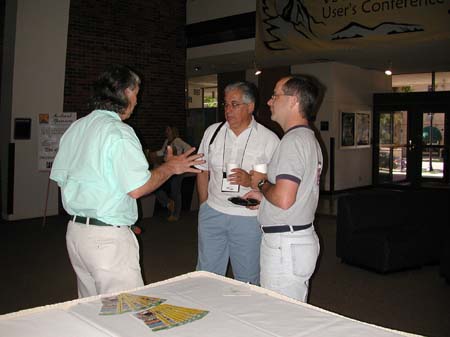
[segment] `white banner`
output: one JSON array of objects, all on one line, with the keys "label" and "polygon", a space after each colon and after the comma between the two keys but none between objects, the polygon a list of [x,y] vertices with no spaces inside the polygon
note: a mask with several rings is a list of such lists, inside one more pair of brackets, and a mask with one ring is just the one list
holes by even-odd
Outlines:
[{"label": "white banner", "polygon": [[[269,66],[275,55],[280,60],[292,61],[299,60],[329,59],[343,62],[356,59],[372,52],[376,53],[387,49],[406,48],[423,44],[425,46],[432,41],[450,41],[450,0],[258,0],[257,7],[256,59],[259,66]],[[389,57],[381,53],[380,56]]]}]

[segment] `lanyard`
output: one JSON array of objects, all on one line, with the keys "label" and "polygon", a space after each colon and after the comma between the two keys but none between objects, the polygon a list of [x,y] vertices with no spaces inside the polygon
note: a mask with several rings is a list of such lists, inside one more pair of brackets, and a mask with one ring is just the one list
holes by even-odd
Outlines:
[{"label": "lanyard", "polygon": [[[227,128],[225,133],[224,140],[223,150],[222,167],[222,172],[225,172],[225,156],[226,142],[228,130],[228,128]],[[253,127],[252,127],[247,138],[241,160],[240,164],[240,168],[242,168],[242,166],[244,158],[248,143],[252,133],[253,129]]]}]

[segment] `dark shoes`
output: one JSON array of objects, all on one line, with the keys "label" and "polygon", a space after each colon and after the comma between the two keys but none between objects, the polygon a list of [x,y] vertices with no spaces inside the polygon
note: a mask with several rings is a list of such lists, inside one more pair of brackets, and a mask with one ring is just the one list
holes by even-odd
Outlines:
[{"label": "dark shoes", "polygon": [[166,219],[170,222],[173,222],[178,221],[179,218],[173,215],[171,215]]},{"label": "dark shoes", "polygon": [[167,204],[167,208],[172,215],[175,210],[175,204],[174,200],[170,199],[169,199]]},{"label": "dark shoes", "polygon": [[170,199],[169,200],[167,204],[167,209],[169,210],[170,214],[170,216],[166,219],[170,222],[174,222],[178,220],[178,216],[177,218],[174,214],[175,210],[175,204],[174,200]]}]

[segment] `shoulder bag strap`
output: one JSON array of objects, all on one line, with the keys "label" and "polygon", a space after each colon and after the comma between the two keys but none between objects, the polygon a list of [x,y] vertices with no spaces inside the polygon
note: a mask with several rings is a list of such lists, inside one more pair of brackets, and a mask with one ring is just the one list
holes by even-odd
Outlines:
[{"label": "shoulder bag strap", "polygon": [[214,133],[209,143],[209,147],[212,144],[216,137],[218,133],[221,128],[225,123],[227,121],[223,121],[217,128]]}]

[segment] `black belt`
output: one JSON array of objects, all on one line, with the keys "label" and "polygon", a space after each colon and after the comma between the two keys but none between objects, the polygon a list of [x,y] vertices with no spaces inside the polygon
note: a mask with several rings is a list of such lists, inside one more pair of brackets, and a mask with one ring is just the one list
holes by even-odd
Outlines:
[{"label": "black belt", "polygon": [[311,227],[312,223],[305,225],[297,225],[291,226],[287,225],[271,226],[261,226],[261,230],[265,233],[280,233],[287,232],[304,230]]},{"label": "black belt", "polygon": [[[110,226],[117,227],[114,225],[108,224],[100,220],[93,218],[89,218],[75,215],[74,217],[73,215],[73,222],[74,222],[91,225],[100,226]],[[88,221],[89,219],[89,223]]]}]

